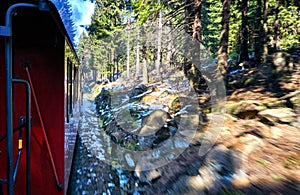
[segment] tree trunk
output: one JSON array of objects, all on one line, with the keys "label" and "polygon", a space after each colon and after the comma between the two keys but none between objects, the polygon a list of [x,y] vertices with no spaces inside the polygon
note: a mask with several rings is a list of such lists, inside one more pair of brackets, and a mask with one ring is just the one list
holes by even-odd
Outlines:
[{"label": "tree trunk", "polygon": [[184,13],[184,29],[186,34],[192,35],[191,25],[189,25],[193,22],[192,19],[192,0],[185,0]]},{"label": "tree trunk", "polygon": [[120,78],[119,77],[119,67],[118,58],[115,63],[116,63],[116,71],[117,75],[116,73],[116,79]]},{"label": "tree trunk", "polygon": [[142,72],[143,78],[143,83],[145,84],[149,83],[148,71],[147,66],[147,38],[144,37],[146,37],[145,34],[146,33],[145,30],[144,26],[142,26],[141,31],[142,37],[144,38],[142,42],[142,67],[143,65],[142,69],[143,73]]},{"label": "tree trunk", "polygon": [[240,63],[248,62],[249,61],[248,50],[248,27],[248,0],[242,0],[241,8],[242,12],[242,29],[241,27],[242,32],[240,54]]},{"label": "tree trunk", "polygon": [[127,71],[126,69],[127,73],[127,78],[130,78],[130,42],[128,38],[127,43]]},{"label": "tree trunk", "polygon": [[267,57],[268,53],[268,30],[267,23],[268,15],[267,17],[268,9],[268,0],[264,0],[263,15],[263,33],[262,31],[263,37],[262,35],[263,39],[263,47],[262,58],[262,62],[266,62]]},{"label": "tree trunk", "polygon": [[146,53],[147,53],[146,51],[147,49],[145,45],[143,45],[142,52],[142,59],[143,65],[142,63],[143,67],[143,83],[145,84],[149,83],[148,73],[147,66],[147,57]]},{"label": "tree trunk", "polygon": [[262,35],[263,35],[262,30],[262,22],[261,24],[262,16],[262,0],[257,0],[256,11],[256,21],[254,24],[255,29],[254,32],[254,48],[255,56],[254,61],[255,59],[255,64],[258,65],[262,62],[262,46],[263,48],[262,39],[263,38]]},{"label": "tree trunk", "polygon": [[275,11],[275,15],[274,30],[274,41],[272,45],[273,45],[273,48],[275,52],[277,49],[278,40],[279,28],[279,21],[278,17],[279,11],[280,1],[278,0],[276,2]]},{"label": "tree trunk", "polygon": [[93,82],[96,82],[97,77],[97,73],[95,67],[92,71]]},{"label": "tree trunk", "polygon": [[201,22],[201,14],[202,0],[195,0],[194,3],[194,15],[193,32],[193,39],[198,41],[200,44],[201,40],[201,31],[202,27]]},{"label": "tree trunk", "polygon": [[166,60],[166,64],[167,66],[171,66],[171,62],[172,64],[171,59],[173,50],[173,46],[172,42],[173,44],[172,28],[172,23],[173,22],[169,21],[169,25],[170,25],[167,33],[168,35],[168,44],[167,48],[168,52],[167,50]]},{"label": "tree trunk", "polygon": [[137,34],[137,38],[136,53],[136,75],[135,75],[137,79],[139,77],[140,73],[140,46],[139,42],[140,36],[140,30],[138,27]]},{"label": "tree trunk", "polygon": [[222,5],[223,3],[222,18],[222,29],[220,37],[220,44],[218,52],[218,68],[220,72],[223,76],[226,75],[226,71],[228,64],[227,62],[228,58],[228,48],[229,34],[229,30],[230,12],[230,8],[231,0],[223,0]]},{"label": "tree trunk", "polygon": [[[159,12],[158,27],[157,44],[157,56],[155,64],[156,68],[156,71],[159,78],[161,78],[161,70],[160,72],[161,64],[161,49],[162,45],[161,47],[162,31],[162,13],[161,11]],[[158,0],[158,3],[160,3],[160,0]]]},{"label": "tree trunk", "polygon": [[112,47],[111,52],[110,58],[111,56],[110,61],[111,71],[110,80],[111,82],[114,81],[114,76],[113,76],[115,71],[114,60],[114,50]]},{"label": "tree trunk", "polygon": [[127,40],[127,69],[126,67],[127,71],[126,69],[127,73],[127,78],[130,78],[130,19],[128,19],[127,26],[127,37],[128,35]]},{"label": "tree trunk", "polygon": [[114,65],[113,79],[115,81],[117,77],[115,75],[118,71],[118,66],[116,52],[114,48],[113,53],[113,67]]},{"label": "tree trunk", "polygon": [[[194,3],[194,13],[193,32],[193,40],[192,63],[194,64],[194,68],[197,68],[199,72],[201,69],[200,54],[201,36],[201,31],[202,29],[201,18],[202,0],[195,0]],[[195,72],[197,72],[196,70]],[[199,76],[198,74],[197,76]]]}]

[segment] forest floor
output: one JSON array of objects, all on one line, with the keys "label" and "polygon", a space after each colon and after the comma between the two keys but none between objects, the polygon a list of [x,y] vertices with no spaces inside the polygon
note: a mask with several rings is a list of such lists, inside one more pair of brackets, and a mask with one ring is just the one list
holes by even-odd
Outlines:
[{"label": "forest floor", "polygon": [[[146,188],[146,194],[262,194],[300,194],[300,131],[299,104],[299,86],[297,82],[289,81],[280,84],[282,90],[279,95],[266,89],[266,86],[244,87],[233,90],[227,96],[225,119],[216,141],[211,149],[204,157],[200,157],[198,151],[201,146],[201,142],[196,135],[195,140],[176,160],[161,168],[161,176]],[[208,126],[204,131],[210,131]]]},{"label": "forest floor", "polygon": [[[234,76],[226,85],[226,101],[222,101],[221,111],[213,111],[208,93],[197,94],[197,100],[199,104],[199,126],[191,135],[188,128],[194,128],[184,123],[186,118],[196,117],[192,114],[184,116],[184,110],[194,104],[189,102],[185,106],[174,95],[175,87],[184,88],[188,83],[181,78],[175,69],[167,76],[172,81],[164,82],[153,82],[144,86],[137,80],[121,78],[114,82],[103,85],[91,84],[87,87],[90,91],[86,93],[85,98],[95,101],[97,113],[94,117],[99,117],[99,122],[94,122],[94,126],[99,123],[101,127],[94,128],[91,136],[91,128],[87,126],[80,144],[85,152],[103,162],[103,157],[97,157],[91,145],[101,151],[107,150],[88,142],[103,139],[102,144],[109,141],[102,135],[107,134],[112,141],[108,144],[110,149],[112,142],[125,148],[133,150],[144,150],[149,151],[151,158],[132,157],[132,153],[117,152],[113,155],[121,159],[107,162],[108,156],[114,153],[106,154],[106,165],[118,161],[120,167],[132,171],[121,173],[128,178],[126,187],[116,170],[112,175],[115,166],[106,166],[105,171],[97,168],[99,173],[94,173],[109,180],[101,184],[94,181],[89,182],[95,186],[102,185],[102,190],[97,186],[97,193],[107,193],[106,185],[114,186],[111,194],[235,194],[300,194],[300,105],[299,64],[296,68],[279,75],[268,75],[271,71],[264,66],[253,68]],[[125,129],[122,119],[118,119],[118,113],[124,113],[123,108],[133,107],[136,109],[129,108],[131,116],[135,116],[141,127],[138,131],[138,135]],[[159,131],[145,128],[157,125],[156,121],[151,121],[152,116],[160,118],[171,116]],[[112,97],[118,99],[114,102],[118,109],[110,108]],[[182,137],[178,139],[177,133],[188,137],[188,145]],[[148,138],[144,133],[148,131],[152,131],[153,138]],[[81,177],[75,171],[75,178],[79,181]],[[88,120],[94,120],[88,111]],[[166,149],[162,147],[169,144],[173,145]],[[140,117],[139,114],[145,114],[147,109],[147,116]],[[83,166],[79,162],[77,171]],[[120,116],[130,121],[124,114]],[[153,112],[156,110],[165,110],[162,112]],[[85,190],[94,189],[87,186]],[[275,67],[283,73],[279,66]],[[158,166],[154,163],[163,162]],[[175,74],[175,84],[172,74]],[[186,122],[193,123],[192,119]],[[80,189],[75,190],[80,194]],[[176,132],[174,137],[172,130]],[[114,91],[118,92],[112,96]],[[109,117],[113,114],[115,118]],[[118,103],[117,101],[128,103]],[[175,116],[180,116],[180,120]],[[81,153],[81,162],[83,158]]]}]

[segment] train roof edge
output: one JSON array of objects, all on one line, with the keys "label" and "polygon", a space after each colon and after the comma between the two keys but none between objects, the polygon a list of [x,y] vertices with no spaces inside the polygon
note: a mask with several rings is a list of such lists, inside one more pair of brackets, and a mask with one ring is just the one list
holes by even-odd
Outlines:
[{"label": "train roof edge", "polygon": [[[76,49],[75,50],[76,46],[74,42],[71,37],[72,37],[68,31],[66,25],[74,25],[72,24],[66,24],[65,20],[60,12],[60,10],[67,9],[71,7],[70,3],[68,1],[63,3],[63,5],[57,0],[3,0],[5,1],[1,2],[0,11],[4,11],[5,12],[1,14],[1,21],[4,18],[6,10],[11,6],[18,3],[27,4],[37,5],[39,10],[48,12],[55,22],[63,35],[65,36],[65,39],[70,48],[74,54],[76,59],[79,65],[79,60]],[[68,18],[70,23],[70,21],[75,22]],[[71,29],[69,31],[75,30],[76,29]],[[69,12],[69,16],[71,17],[70,14]]]},{"label": "train roof edge", "polygon": [[[61,15],[58,10],[57,4],[55,2],[57,1],[51,0],[47,0],[50,13],[55,20],[58,26],[66,36],[66,40],[71,49],[75,56],[78,63],[79,65],[79,58],[75,49],[75,46],[69,34],[63,21],[63,19]],[[45,1],[43,0],[38,0],[41,1]]]}]

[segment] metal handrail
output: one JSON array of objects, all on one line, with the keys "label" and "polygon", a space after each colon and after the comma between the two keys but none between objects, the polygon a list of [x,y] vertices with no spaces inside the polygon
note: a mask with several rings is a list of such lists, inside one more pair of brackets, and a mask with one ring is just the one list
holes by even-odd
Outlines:
[{"label": "metal handrail", "polygon": [[[26,115],[25,119],[26,145],[26,194],[29,195],[30,193],[30,170],[30,151],[31,146],[30,142],[31,132],[31,90],[30,85],[27,81],[22,79],[17,79],[15,78],[11,80],[13,81],[11,82],[24,84],[24,85],[26,89]],[[15,179],[14,180],[15,182]]]},{"label": "metal handrail", "polygon": [[[5,82],[6,88],[5,92],[6,96],[6,124],[7,146],[7,167],[8,165],[7,173],[8,195],[14,195],[14,190],[13,186],[14,186],[13,176],[14,172],[13,165],[13,118],[12,95],[12,87],[13,83],[12,74],[13,70],[12,69],[12,18],[12,12],[17,8],[23,7],[27,7],[38,8],[39,6],[34,4],[24,3],[19,3],[11,5],[7,10],[5,17],[5,25],[0,29],[5,29],[5,33],[1,36],[5,36],[5,43],[4,41],[5,47]],[[30,190],[27,189],[27,194],[30,194]]]}]

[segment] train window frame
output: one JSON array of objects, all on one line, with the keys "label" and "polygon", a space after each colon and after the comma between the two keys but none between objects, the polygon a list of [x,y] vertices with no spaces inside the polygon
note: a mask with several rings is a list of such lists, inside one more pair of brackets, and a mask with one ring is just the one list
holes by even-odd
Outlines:
[{"label": "train window frame", "polygon": [[64,63],[65,73],[65,119],[66,123],[70,123],[70,118],[75,114],[76,116],[77,110],[77,104],[81,98],[81,85],[78,83],[80,80],[81,71],[80,64],[78,57],[75,52],[70,46],[69,42],[65,40],[65,54],[64,58],[65,64]]},{"label": "train window frame", "polygon": [[70,120],[70,115],[74,114],[73,113],[72,99],[73,93],[72,89],[73,87],[72,71],[72,67],[73,65],[71,60],[70,57],[67,57],[67,65],[66,63],[67,69],[67,74],[66,82],[67,80],[66,94],[66,119],[68,124]]}]

